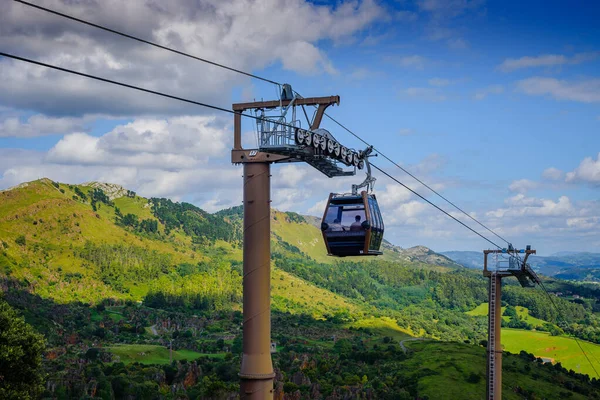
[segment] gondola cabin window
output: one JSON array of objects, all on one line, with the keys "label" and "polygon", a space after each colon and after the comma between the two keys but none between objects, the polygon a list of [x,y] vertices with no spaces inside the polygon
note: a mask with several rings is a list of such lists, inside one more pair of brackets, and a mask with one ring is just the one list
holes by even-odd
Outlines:
[{"label": "gondola cabin window", "polygon": [[333,205],[328,209],[325,222],[328,226],[328,231],[352,231],[359,230],[356,228],[364,229],[361,224],[366,220],[365,208],[361,205]]}]

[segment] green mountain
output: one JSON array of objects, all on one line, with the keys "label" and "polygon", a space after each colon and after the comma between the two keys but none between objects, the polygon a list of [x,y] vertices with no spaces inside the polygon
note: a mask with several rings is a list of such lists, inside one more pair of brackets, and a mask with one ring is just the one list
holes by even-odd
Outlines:
[{"label": "green mountain", "polygon": [[[242,210],[241,206],[211,214],[192,205],[159,198],[147,199],[117,185],[94,182],[74,186],[43,179],[0,192],[0,283],[5,301],[18,310],[48,341],[43,365],[47,376],[43,398],[224,398],[237,391],[237,372],[241,342]],[[421,246],[405,249],[386,243],[382,258],[328,258],[316,219],[289,212],[272,211],[272,276],[273,340],[279,345],[273,361],[277,370],[276,395],[280,398],[440,398],[440,390],[451,386],[466,399],[480,399],[485,391],[485,349],[479,346],[486,337],[486,316],[469,312],[487,301],[486,282],[480,273],[459,266],[446,257]],[[554,335],[569,334],[600,343],[600,330],[595,314],[599,290],[556,280],[547,284],[550,288],[578,294],[578,299],[555,299],[569,318],[563,322],[541,293],[520,288],[509,281],[502,298],[509,306],[527,307],[527,316],[520,311],[507,316],[507,327],[550,331]],[[543,365],[526,353],[506,358],[510,379],[504,378],[506,398],[549,398],[553,392],[580,398],[598,397],[597,381],[589,379],[589,366],[563,364]],[[401,342],[410,337],[428,338],[423,342]],[[165,347],[172,344],[173,354]]]}]

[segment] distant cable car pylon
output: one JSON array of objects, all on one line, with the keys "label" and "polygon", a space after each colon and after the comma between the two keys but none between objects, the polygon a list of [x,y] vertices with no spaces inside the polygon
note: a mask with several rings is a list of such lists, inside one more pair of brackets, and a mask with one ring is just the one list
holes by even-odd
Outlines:
[{"label": "distant cable car pylon", "polygon": [[[501,335],[502,308],[501,304],[502,288],[502,277],[515,276],[523,287],[532,287],[540,283],[539,278],[527,263],[528,256],[537,252],[528,245],[525,250],[516,250],[510,243],[507,249],[484,250],[484,266],[483,275],[489,278],[488,307],[488,332],[487,355],[487,400],[502,400],[502,358]],[[495,255],[494,264],[491,269],[487,257],[491,254]],[[508,255],[508,259],[498,260],[498,255]],[[522,261],[518,256],[520,253],[525,255]]]}]

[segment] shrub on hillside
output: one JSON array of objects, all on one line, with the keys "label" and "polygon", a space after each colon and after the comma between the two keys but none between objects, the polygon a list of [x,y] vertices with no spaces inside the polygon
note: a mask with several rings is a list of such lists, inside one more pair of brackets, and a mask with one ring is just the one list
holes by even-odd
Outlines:
[{"label": "shrub on hillside", "polygon": [[15,239],[15,243],[21,246],[25,246],[26,244],[26,239],[24,235],[20,235]]}]

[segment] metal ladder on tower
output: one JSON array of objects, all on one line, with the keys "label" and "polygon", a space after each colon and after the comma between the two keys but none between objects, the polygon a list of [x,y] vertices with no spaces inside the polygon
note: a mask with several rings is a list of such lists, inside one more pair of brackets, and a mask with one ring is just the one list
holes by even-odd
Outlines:
[{"label": "metal ladder on tower", "polygon": [[488,400],[494,400],[495,370],[496,352],[495,345],[496,321],[495,323],[496,305],[496,301],[497,271],[492,271],[490,278],[489,309],[489,317],[488,354],[489,352],[488,361],[488,373],[489,389]]}]

